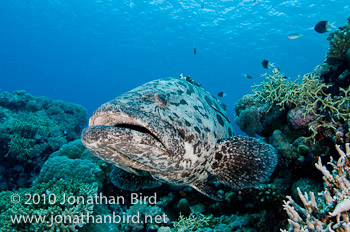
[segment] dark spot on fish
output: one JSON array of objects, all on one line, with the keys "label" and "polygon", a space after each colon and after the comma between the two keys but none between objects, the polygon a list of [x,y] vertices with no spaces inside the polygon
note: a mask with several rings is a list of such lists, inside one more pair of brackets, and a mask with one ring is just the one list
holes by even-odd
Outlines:
[{"label": "dark spot on fish", "polygon": [[181,95],[185,92],[181,90],[177,90],[178,94],[179,95]]},{"label": "dark spot on fish", "polygon": [[201,116],[205,117],[207,119],[210,117],[205,113],[200,112]]},{"label": "dark spot on fish", "polygon": [[200,142],[197,143],[193,146],[195,154],[196,153],[198,153],[198,149],[197,151],[199,144],[200,146]]},{"label": "dark spot on fish", "polygon": [[194,91],[194,90],[192,86],[190,85],[189,85],[186,93],[189,95],[190,95],[195,92]]},{"label": "dark spot on fish", "polygon": [[196,125],[194,128],[197,132],[198,133],[200,134],[201,131],[200,130]]},{"label": "dark spot on fish", "polygon": [[216,169],[218,167],[218,163],[216,162],[214,162],[212,166],[213,169]]},{"label": "dark spot on fish", "polygon": [[196,105],[192,107],[197,111],[199,110],[198,106]]},{"label": "dark spot on fish", "polygon": [[192,125],[186,120],[185,121],[185,125],[189,127]]},{"label": "dark spot on fish", "polygon": [[183,171],[181,175],[181,177],[185,177],[189,176],[190,173],[187,171]]},{"label": "dark spot on fish", "polygon": [[184,84],[185,83],[180,82],[177,84],[180,85],[186,88],[188,87]]},{"label": "dark spot on fish", "polygon": [[223,156],[222,154],[218,152],[218,153],[215,154],[215,158],[217,161],[221,161],[221,160]]},{"label": "dark spot on fish", "polygon": [[200,123],[202,123],[202,120],[201,119],[196,117],[196,120]]},{"label": "dark spot on fish", "polygon": [[189,137],[185,138],[190,144],[194,138],[194,135],[190,135]]},{"label": "dark spot on fish", "polygon": [[226,156],[224,156],[224,163],[226,163],[228,159],[228,157]]},{"label": "dark spot on fish", "polygon": [[215,115],[217,116],[217,119],[221,126],[224,126],[224,122],[222,118],[219,114]]},{"label": "dark spot on fish", "polygon": [[185,105],[189,104],[184,100],[182,99],[180,102],[180,104]]},{"label": "dark spot on fish", "polygon": [[185,138],[185,131],[181,129],[179,129],[178,132],[179,136],[183,139]]},{"label": "dark spot on fish", "polygon": [[211,99],[207,96],[205,96],[205,98],[206,102],[210,105],[212,105],[212,103]]}]

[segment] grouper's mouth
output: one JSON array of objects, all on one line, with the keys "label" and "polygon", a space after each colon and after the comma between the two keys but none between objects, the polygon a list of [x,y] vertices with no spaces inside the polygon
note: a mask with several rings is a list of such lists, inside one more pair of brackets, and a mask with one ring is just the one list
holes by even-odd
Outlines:
[{"label": "grouper's mouth", "polygon": [[151,114],[142,112],[120,104],[119,105],[107,103],[98,108],[89,120],[89,127],[83,131],[81,139],[85,146],[94,154],[105,160],[122,165],[131,166],[136,166],[141,170],[151,171],[156,165],[157,169],[162,168],[153,163],[163,159],[169,159],[169,157],[175,157],[176,150],[179,149],[178,136],[175,130],[170,125]]}]

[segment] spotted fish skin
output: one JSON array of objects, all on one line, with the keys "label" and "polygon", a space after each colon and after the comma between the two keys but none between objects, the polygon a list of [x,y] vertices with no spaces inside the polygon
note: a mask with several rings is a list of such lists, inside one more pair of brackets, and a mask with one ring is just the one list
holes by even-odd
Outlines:
[{"label": "spotted fish skin", "polygon": [[[277,161],[276,153],[272,146],[259,142],[257,139],[239,136],[234,136],[232,126],[224,109],[223,104],[206,91],[190,82],[180,78],[165,78],[149,82],[130,91],[100,106],[93,114],[89,121],[89,127],[82,132],[82,142],[92,153],[126,171],[138,175],[142,175],[146,172],[156,179],[167,183],[179,185],[188,185],[216,200],[221,200],[211,183],[214,179],[230,186],[239,188],[252,186],[267,180],[275,168]],[[241,166],[247,165],[251,168]]]}]

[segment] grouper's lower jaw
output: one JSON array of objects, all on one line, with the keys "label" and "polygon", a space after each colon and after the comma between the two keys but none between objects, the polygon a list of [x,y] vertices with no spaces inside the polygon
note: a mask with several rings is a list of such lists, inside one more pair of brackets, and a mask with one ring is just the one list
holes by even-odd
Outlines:
[{"label": "grouper's lower jaw", "polygon": [[89,121],[89,126],[100,125],[110,126],[117,127],[123,127],[142,132],[147,133],[160,141],[167,150],[169,154],[171,154],[174,160],[176,155],[181,153],[184,149],[180,136],[170,124],[162,120],[151,113],[147,112],[143,112],[142,110],[135,109],[128,105],[113,101],[113,103],[108,102],[100,106],[94,113],[91,117]]},{"label": "grouper's lower jaw", "polygon": [[91,152],[102,159],[115,164],[118,166],[127,166],[146,171],[154,171],[164,169],[167,167],[161,167],[153,161],[165,157],[170,157],[166,149],[161,142],[148,133],[137,130],[133,130],[132,128],[95,125],[97,126],[91,126],[85,129],[82,133],[81,139],[83,143],[89,150]]}]

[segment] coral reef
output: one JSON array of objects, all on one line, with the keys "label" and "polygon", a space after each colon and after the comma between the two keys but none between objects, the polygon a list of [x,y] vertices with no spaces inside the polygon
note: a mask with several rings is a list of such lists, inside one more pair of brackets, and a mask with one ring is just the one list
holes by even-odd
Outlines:
[{"label": "coral reef", "polygon": [[[42,182],[46,182],[53,179],[78,180],[87,183],[98,183],[98,186],[101,188],[103,184],[104,174],[100,167],[99,167],[91,161],[89,160],[75,159],[71,159],[67,157],[52,157],[46,161],[38,177],[35,182],[41,183]],[[71,171],[74,170],[74,172]]]},{"label": "coral reef", "polygon": [[[33,231],[37,232],[44,231],[78,231],[78,228],[83,227],[87,222],[86,218],[93,213],[94,205],[87,200],[97,195],[97,186],[83,183],[78,181],[72,181],[60,180],[58,181],[50,181],[46,183],[41,183],[33,186],[27,189],[22,189],[15,192],[7,191],[0,192],[0,225],[1,231]],[[78,196],[80,200],[73,204],[63,200]],[[25,221],[21,216],[28,218],[40,218],[40,220],[30,223]],[[13,201],[13,194],[17,195],[21,200],[16,205]],[[51,220],[52,217],[59,217],[66,218],[66,220]],[[33,199],[28,197],[33,195]]]},{"label": "coral reef", "polygon": [[[131,205],[126,211],[125,214],[128,215],[132,216],[136,215],[140,215],[141,218],[145,218],[145,216],[150,217],[148,218],[162,217],[161,221],[165,221],[162,223],[168,223],[169,219],[165,213],[164,213],[163,209],[156,205],[151,205],[148,203],[145,204],[141,202],[137,202],[139,203]],[[137,231],[153,231],[159,228],[159,224],[154,222],[153,220],[148,222],[144,221],[137,223],[130,222],[123,225],[122,226],[123,230],[136,232]]]},{"label": "coral reef", "polygon": [[0,171],[1,181],[0,190],[6,190],[15,189],[19,187],[28,187],[39,172],[43,164],[51,153],[59,149],[62,145],[79,137],[82,127],[87,123],[87,111],[82,106],[57,100],[52,100],[45,97],[35,97],[23,91],[16,91],[12,93],[4,92],[0,93],[0,113],[1,117],[0,132]]},{"label": "coral reef", "polygon": [[254,86],[254,95],[246,95],[235,105],[236,115],[236,122],[241,130],[252,136],[256,134],[265,137],[280,151],[280,155],[287,159],[286,162],[292,162],[297,163],[304,162],[303,157],[319,156],[326,153],[330,144],[346,142],[350,140],[349,124],[350,118],[350,86],[339,87],[335,92],[334,87],[331,94],[326,91],[332,86],[324,81],[314,73],[307,74],[293,81],[278,72],[276,72],[272,75],[264,74],[265,81],[259,84]]},{"label": "coral reef", "polygon": [[349,22],[345,24],[345,26],[339,28],[333,32],[329,35],[328,39],[330,43],[330,47],[328,52],[327,54],[329,58],[332,58],[347,59],[350,64],[350,49],[349,51],[350,45],[350,19],[349,17],[348,21]]},{"label": "coral reef", "polygon": [[[298,194],[303,205],[303,206],[298,205],[290,196],[287,197],[288,201],[284,201],[284,207],[289,217],[288,221],[290,225],[289,231],[349,231],[350,229],[349,217],[350,203],[350,194],[349,190],[350,186],[350,149],[348,142],[345,147],[347,152],[344,153],[337,144],[336,148],[340,157],[336,162],[331,156],[331,160],[329,163],[332,167],[332,172],[328,171],[326,167],[322,163],[321,158],[319,158],[318,163],[315,164],[316,168],[322,173],[325,187],[324,191],[317,193],[311,191],[308,193],[304,193],[298,188]],[[288,230],[281,230],[286,232]]]},{"label": "coral reef", "polygon": [[52,154],[49,158],[44,164],[37,178],[34,183],[46,182],[53,179],[77,180],[82,182],[91,184],[94,183],[101,189],[104,182],[106,176],[105,172],[108,172],[108,165],[103,161],[94,159],[92,154],[90,154],[86,148],[82,144],[80,140],[76,140],[62,146],[62,148]]},{"label": "coral reef", "polygon": [[280,120],[282,112],[280,111],[278,107],[271,106],[267,101],[264,105],[261,101],[256,99],[254,95],[247,94],[235,104],[235,112],[236,110],[235,122],[240,128],[250,136],[263,135],[267,135],[271,134],[273,130],[280,127],[281,122]]},{"label": "coral reef", "polygon": [[175,222],[173,222],[173,224],[175,231],[177,231],[187,229],[191,231],[194,231],[198,229],[204,228],[209,226],[210,221],[212,218],[212,216],[205,216],[201,214],[195,215],[197,214],[192,213],[187,217],[182,216],[184,215],[180,215],[179,220]]},{"label": "coral reef", "polygon": [[329,117],[331,121],[342,120],[347,121],[350,117],[350,87],[345,88],[339,88],[338,95],[334,96],[325,92],[325,91],[330,85],[322,82],[318,76],[313,73],[305,74],[301,79],[300,75],[297,80],[292,81],[278,72],[272,75],[264,74],[265,81],[260,84],[254,86],[254,97],[255,97],[262,102],[269,102],[270,108],[274,105],[280,106],[282,110],[294,108],[303,110],[302,118],[303,117],[308,114],[320,117]]},{"label": "coral reef", "polygon": [[[299,193],[293,193],[293,189],[299,186],[305,191],[312,191],[317,192],[321,183],[318,171],[312,168],[313,164],[318,162],[319,156],[324,160],[330,160],[329,154],[337,152],[333,144],[342,144],[350,142],[350,64],[347,56],[350,54],[349,47],[349,22],[344,26],[329,35],[330,50],[325,58],[324,63],[316,67],[312,73],[308,73],[293,80],[276,71],[271,74],[265,74],[263,82],[253,86],[254,94],[246,95],[235,104],[236,117],[235,121],[241,130],[252,136],[261,136],[263,140],[270,143],[278,150],[279,162],[271,179],[276,195],[280,196],[291,195],[295,197]],[[267,204],[274,209],[271,216],[283,220],[283,214],[280,207],[266,197]],[[329,220],[334,222],[333,227],[338,223],[332,216]],[[335,201],[332,207],[328,206],[332,213],[335,208]],[[308,231],[317,231],[308,228]],[[296,231],[307,231],[301,229]],[[308,196],[309,201],[312,196]]]}]

